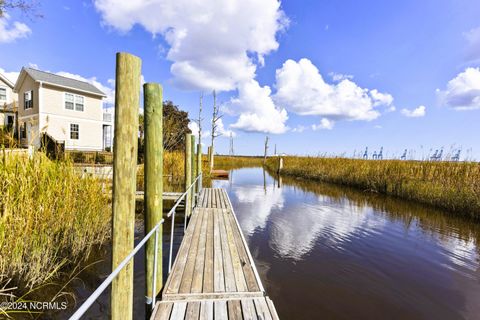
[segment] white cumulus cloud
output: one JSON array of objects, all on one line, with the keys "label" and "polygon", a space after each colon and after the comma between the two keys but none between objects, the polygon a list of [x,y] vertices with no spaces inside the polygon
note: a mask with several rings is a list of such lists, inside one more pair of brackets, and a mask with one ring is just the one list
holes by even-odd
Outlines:
[{"label": "white cumulus cloud", "polygon": [[263,64],[265,55],[277,49],[279,45],[276,39],[276,34],[287,26],[288,22],[277,0],[235,0],[223,1],[207,0],[201,1],[179,0],[152,0],[148,1],[136,0],[121,1],[115,0],[94,0],[95,6],[101,14],[104,23],[123,32],[128,32],[136,23],[154,35],[161,34],[169,46],[166,58],[173,62],[171,69],[175,81],[178,85],[191,89],[214,90],[223,91],[236,89],[238,83],[254,79],[257,65]]},{"label": "white cumulus cloud", "polygon": [[314,131],[319,130],[332,130],[334,126],[335,122],[326,118],[322,118],[319,125],[312,125],[312,128]]},{"label": "white cumulus cloud", "polygon": [[437,95],[439,98],[441,104],[458,110],[465,110],[480,109],[480,68],[468,68],[463,72],[459,73],[456,77],[448,82],[445,90],[437,89]]},{"label": "white cumulus cloud", "polygon": [[378,107],[383,106],[391,109],[393,106],[393,97],[387,93],[382,93],[375,89],[371,90],[362,88],[348,78],[342,77],[338,83],[330,84],[325,81],[317,68],[309,59],[303,58],[297,62],[292,60],[287,60],[280,69],[276,70],[276,85],[277,91],[274,97],[276,103],[283,106],[289,111],[302,115],[312,115],[324,117],[316,128],[331,129],[335,120],[362,120],[369,121],[377,118],[381,115]]},{"label": "white cumulus cloud", "polygon": [[231,126],[244,131],[255,132],[271,133],[278,134],[283,133],[287,131],[286,122],[288,118],[286,110],[277,107],[271,97],[271,90],[269,86],[260,86],[256,79],[251,81],[241,84],[238,90],[239,92],[238,97],[231,100],[230,104],[234,108],[240,109],[241,113],[236,123]]},{"label": "white cumulus cloud", "polygon": [[426,107],[422,105],[412,110],[406,109],[405,108],[401,110],[401,112],[404,116],[409,117],[415,118],[418,117],[422,117],[426,115]]},{"label": "white cumulus cloud", "polygon": [[[207,0],[201,1],[179,0],[152,0],[148,1],[136,0],[94,0],[95,7],[100,12],[104,24],[123,32],[128,32],[135,25],[140,25],[154,36],[161,35],[165,41],[165,45],[160,44],[166,53],[166,59],[172,62],[170,70],[173,77],[173,83],[182,88],[192,90],[206,90],[229,91],[238,90],[239,96],[234,103],[239,109],[235,111],[239,118],[234,127],[242,130],[275,133],[285,132],[286,111],[278,111],[260,90],[271,90],[267,87],[261,88],[255,80],[257,67],[264,65],[265,56],[278,49],[277,34],[288,26],[288,20],[280,7],[280,0],[231,0],[225,1]],[[249,99],[250,92],[246,93],[247,88],[256,86],[257,92],[264,98],[262,103],[255,103],[256,109],[243,103]],[[279,121],[279,125],[265,123],[267,115],[274,115],[272,121]]]},{"label": "white cumulus cloud", "polygon": [[10,17],[8,14],[4,13],[0,20],[0,43],[9,43],[21,38],[26,38],[31,34],[31,30],[26,24],[15,21],[12,25],[10,22]]}]

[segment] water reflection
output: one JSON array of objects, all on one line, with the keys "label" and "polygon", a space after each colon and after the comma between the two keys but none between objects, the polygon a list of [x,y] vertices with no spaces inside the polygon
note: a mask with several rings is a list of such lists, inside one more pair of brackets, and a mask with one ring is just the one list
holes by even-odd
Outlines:
[{"label": "water reflection", "polygon": [[276,180],[258,168],[233,171],[230,181],[221,182],[221,187],[227,188],[240,223],[269,294],[273,297],[282,319],[311,319],[320,316],[331,319],[355,318],[360,319],[384,318],[397,319],[449,319],[462,318],[475,319],[480,312],[480,226],[470,221],[455,218],[434,209],[396,199],[320,183],[308,182],[284,177],[282,181]]},{"label": "water reflection", "polygon": [[[269,216],[273,210],[279,210],[283,208],[284,204],[284,200],[282,190],[274,188],[266,188],[266,185],[257,185],[244,180],[244,183],[238,184],[235,180],[235,175],[233,174],[230,179],[232,179],[235,186],[233,189],[234,199],[233,201],[242,205],[242,210],[254,213],[249,215],[242,215],[238,217],[243,231],[246,236],[252,235],[256,229],[263,229]],[[232,188],[232,183],[226,184],[221,182],[216,185]],[[248,169],[254,172],[258,170],[255,169]]]}]

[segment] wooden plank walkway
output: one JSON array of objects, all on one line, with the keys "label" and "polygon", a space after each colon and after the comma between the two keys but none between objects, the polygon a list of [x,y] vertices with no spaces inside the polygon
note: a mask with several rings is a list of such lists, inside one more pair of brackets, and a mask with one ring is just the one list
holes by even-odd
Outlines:
[{"label": "wooden plank walkway", "polygon": [[250,253],[242,234],[226,191],[222,189],[206,188],[201,191],[197,205],[194,209],[189,223],[171,272],[164,287],[161,299],[157,304],[151,319],[279,319],[272,301],[267,297],[260,280]]}]

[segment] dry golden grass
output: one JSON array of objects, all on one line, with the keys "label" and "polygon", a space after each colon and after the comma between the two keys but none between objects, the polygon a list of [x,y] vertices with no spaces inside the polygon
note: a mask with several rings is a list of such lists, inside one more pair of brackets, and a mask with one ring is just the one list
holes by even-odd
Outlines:
[{"label": "dry golden grass", "polygon": [[[298,157],[284,157],[284,167],[281,174],[290,176],[351,186],[368,191],[392,195],[408,200],[412,200],[448,210],[457,214],[477,219],[480,219],[480,165],[475,163],[384,160],[380,161],[337,158]],[[268,158],[267,165],[271,170],[278,170],[278,158]]]},{"label": "dry golden grass", "polygon": [[9,281],[9,286],[16,285],[20,292],[29,290],[51,280],[60,269],[67,264],[75,264],[88,254],[93,245],[102,243],[108,237],[111,223],[111,209],[107,199],[102,192],[101,184],[93,178],[81,178],[75,171],[71,162],[55,162],[48,160],[44,154],[37,152],[32,160],[22,155],[3,155],[0,160],[0,286]]},{"label": "dry golden grass", "polygon": [[235,156],[215,156],[215,168],[227,170],[231,170],[235,169],[253,167],[261,167],[263,164],[263,157],[257,157]]}]

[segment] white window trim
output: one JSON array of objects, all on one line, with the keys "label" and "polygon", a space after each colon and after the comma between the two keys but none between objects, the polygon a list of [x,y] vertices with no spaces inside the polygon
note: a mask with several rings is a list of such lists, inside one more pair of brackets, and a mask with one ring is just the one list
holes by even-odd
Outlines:
[{"label": "white window trim", "polygon": [[9,92],[8,87],[1,85],[0,86],[1,89],[5,89],[5,93],[6,99],[4,100],[0,99],[0,101],[9,101]]},{"label": "white window trim", "polygon": [[[69,126],[69,140],[78,141],[80,140],[80,124],[78,123],[70,123]],[[78,137],[77,139],[73,139],[71,134],[72,132],[72,125],[77,125],[78,127]]]},{"label": "white window trim", "polygon": [[[81,112],[85,112],[86,106],[86,100],[85,96],[69,92],[64,92],[63,97],[63,106],[64,110],[70,111]],[[66,108],[66,95],[68,94],[73,95],[73,109],[70,109]],[[82,97],[83,99],[83,110],[77,110],[76,107],[76,98],[78,97]]]},{"label": "white window trim", "polygon": [[[23,106],[24,110],[28,110],[33,109],[34,105],[33,107],[33,91],[35,90],[28,90],[23,92]],[[26,108],[25,105],[26,104],[25,95],[26,93],[30,93],[31,97],[30,95],[30,100],[28,101],[32,101],[31,107]]]}]

